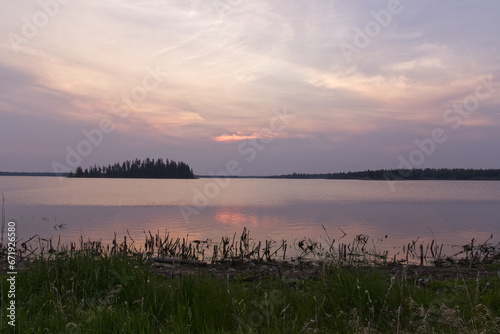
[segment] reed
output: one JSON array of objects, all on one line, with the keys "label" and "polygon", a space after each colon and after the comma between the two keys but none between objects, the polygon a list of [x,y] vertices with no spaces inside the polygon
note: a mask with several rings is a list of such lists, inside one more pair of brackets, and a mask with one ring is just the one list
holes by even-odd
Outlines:
[{"label": "reed", "polygon": [[5,218],[5,198],[3,192],[1,193],[2,197],[1,218],[1,236],[0,249],[3,249],[4,245],[4,241],[5,223],[6,223]]},{"label": "reed", "polygon": [[[219,250],[214,263],[206,268],[222,270],[224,263],[239,268],[233,276],[218,276],[208,269],[198,274],[180,274],[173,278],[157,273],[150,260],[155,256],[170,256],[185,260],[170,265],[192,268],[195,254],[211,243],[186,238],[172,238],[166,231],[164,235],[147,233],[143,249],[128,235],[122,238],[115,237],[111,246],[104,245],[99,241],[83,240],[66,246],[49,239],[33,238],[26,248],[25,257],[19,267],[17,286],[18,302],[17,326],[24,331],[35,333],[43,332],[198,333],[332,333],[491,333],[500,331],[500,278],[492,276],[484,277],[480,271],[473,279],[466,278],[457,265],[457,278],[442,280],[432,279],[427,282],[425,277],[412,271],[410,266],[387,263],[387,271],[372,264],[361,266],[359,260],[367,250],[367,237],[360,234],[349,244],[340,243],[338,249],[330,238],[325,246],[308,239],[300,240],[298,248],[308,256],[316,256],[317,261],[303,261],[291,267],[283,267],[280,273],[265,275],[258,269],[239,269],[243,263],[271,258],[271,264],[278,261],[276,250],[284,251],[284,243],[276,244],[267,241],[263,252],[258,256],[258,244],[249,237],[249,232],[245,229],[240,237],[225,238],[213,244],[213,248]],[[496,271],[500,266],[494,262],[491,249],[480,251],[485,244],[470,243],[467,258],[486,260]],[[314,275],[294,276],[294,272],[307,267]],[[1,331],[7,333],[10,329],[6,323],[1,323]],[[419,242],[410,244],[410,249],[421,249]]]},{"label": "reed", "polygon": [[250,231],[245,227],[238,238],[236,232],[232,237],[224,236],[217,242],[210,239],[202,240],[190,240],[189,234],[184,237],[172,237],[167,230],[162,234],[158,231],[154,234],[150,231],[144,231],[144,243],[137,243],[128,231],[120,242],[116,232],[110,244],[104,245],[101,240],[85,240],[81,236],[78,242],[71,242],[67,245],[61,245],[60,238],[56,241],[35,235],[20,245],[19,254],[20,261],[29,259],[38,254],[43,257],[55,253],[69,253],[89,251],[97,255],[109,255],[114,256],[121,254],[128,256],[139,256],[149,259],[154,257],[159,258],[180,259],[190,261],[208,261],[213,264],[226,262],[233,263],[243,262],[284,261],[295,263],[311,261],[327,262],[339,266],[405,264],[412,264],[440,266],[467,265],[472,266],[500,261],[500,243],[493,243],[493,235],[483,242],[472,239],[468,244],[450,247],[455,251],[450,255],[445,255],[444,244],[439,244],[434,237],[429,245],[417,238],[402,246],[402,253],[397,253],[390,257],[388,251],[377,251],[370,237],[363,234],[355,235],[350,242],[342,242],[346,235],[337,240],[331,238],[324,227],[326,239],[321,242],[306,238],[293,242],[290,248],[287,241],[263,240],[257,241],[250,237]]}]

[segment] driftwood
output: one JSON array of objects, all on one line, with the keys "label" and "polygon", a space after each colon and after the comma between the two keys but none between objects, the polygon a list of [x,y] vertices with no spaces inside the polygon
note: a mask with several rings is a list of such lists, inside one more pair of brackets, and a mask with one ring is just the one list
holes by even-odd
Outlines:
[{"label": "driftwood", "polygon": [[202,266],[208,266],[207,262],[199,261],[184,259],[177,259],[158,257],[154,257],[156,258],[151,258],[151,261],[156,262],[174,264],[184,264]]}]

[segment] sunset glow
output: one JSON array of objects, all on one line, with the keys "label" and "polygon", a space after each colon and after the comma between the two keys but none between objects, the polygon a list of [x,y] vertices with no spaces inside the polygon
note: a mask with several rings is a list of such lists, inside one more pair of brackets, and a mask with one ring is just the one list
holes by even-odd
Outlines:
[{"label": "sunset glow", "polygon": [[[0,28],[4,37],[0,41],[0,171],[53,171],[54,161],[73,169],[65,162],[68,148],[76,150],[80,141],[88,140],[82,132],[98,129],[103,120],[112,127],[82,160],[82,166],[107,164],[134,158],[165,157],[188,162],[197,174],[219,172],[229,160],[245,161],[238,148],[242,141],[264,140],[256,158],[244,166],[244,175],[263,175],[302,172],[314,173],[399,167],[399,156],[407,156],[416,148],[415,141],[430,138],[434,129],[444,129],[447,138],[419,167],[497,168],[500,162],[498,153],[500,90],[498,16],[500,6],[497,1],[469,2],[399,1],[391,8],[386,0],[361,3],[322,0],[306,1],[221,1],[223,6],[200,0],[132,1],[88,1],[84,2],[48,0],[37,2],[7,2],[1,5]],[[278,109],[292,116],[289,122],[270,124]]]}]

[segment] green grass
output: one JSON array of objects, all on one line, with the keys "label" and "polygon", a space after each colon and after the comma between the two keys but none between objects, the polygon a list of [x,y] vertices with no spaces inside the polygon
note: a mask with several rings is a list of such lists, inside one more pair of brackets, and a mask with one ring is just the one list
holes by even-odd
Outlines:
[{"label": "green grass", "polygon": [[[390,276],[375,268],[353,268],[327,267],[316,279],[293,279],[276,276],[265,276],[257,280],[217,278],[209,273],[168,278],[152,273],[147,260],[143,256],[94,255],[88,250],[36,258],[18,270],[16,286],[17,304],[16,332],[29,333],[318,333],[499,333],[500,327],[500,283],[498,278],[488,278],[488,288],[484,280],[463,280],[431,281],[428,286],[417,285],[413,279],[403,279],[402,275]],[[1,333],[11,331],[4,313]],[[3,274],[4,289],[2,299],[7,301],[6,278]]]}]

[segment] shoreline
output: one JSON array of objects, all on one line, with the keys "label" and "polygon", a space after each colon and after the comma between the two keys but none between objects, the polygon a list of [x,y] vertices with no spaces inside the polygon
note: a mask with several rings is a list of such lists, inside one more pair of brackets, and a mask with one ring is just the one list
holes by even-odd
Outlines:
[{"label": "shoreline", "polygon": [[[490,263],[444,265],[440,267],[385,263],[348,264],[330,261],[304,261],[294,264],[279,260],[257,262],[229,260],[209,263],[155,257],[151,254],[138,253],[124,244],[115,244],[112,251],[95,242],[83,244],[81,248],[70,248],[64,252],[47,249],[40,255],[27,260],[18,267],[15,280],[16,298],[16,327],[38,329],[38,332],[69,332],[214,333],[302,333],[306,332],[325,333],[337,332],[348,333],[413,333],[473,333],[496,332],[500,329],[500,278],[496,273],[500,268],[498,259]],[[5,320],[0,326],[2,332],[9,329]],[[0,279],[5,280],[8,274],[0,271]],[[4,288],[2,300],[6,300],[7,292]]]}]

